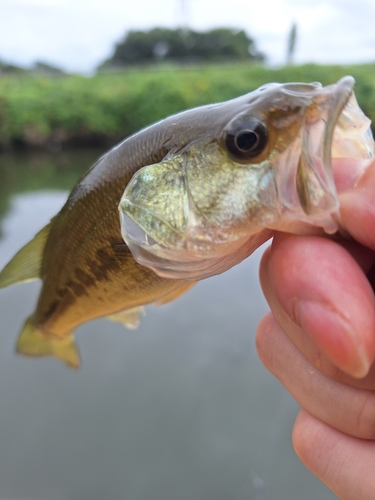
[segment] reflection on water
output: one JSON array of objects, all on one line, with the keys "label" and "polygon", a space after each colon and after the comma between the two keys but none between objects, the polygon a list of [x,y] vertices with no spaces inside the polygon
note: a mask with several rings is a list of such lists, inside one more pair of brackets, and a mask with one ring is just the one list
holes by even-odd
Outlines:
[{"label": "reflection on water", "polygon": [[82,150],[84,151],[64,152],[54,154],[45,152],[33,153],[31,154],[27,152],[15,154],[0,154],[0,220],[9,208],[10,199],[14,194],[46,189],[61,189],[70,190],[80,177],[97,158],[102,154],[102,150]]},{"label": "reflection on water", "polygon": [[[127,331],[121,325],[101,319],[85,324],[77,330],[77,339],[84,361],[82,369],[75,373],[53,359],[28,359],[15,356],[13,350],[18,331],[35,306],[39,285],[35,282],[0,290],[0,444],[0,498],[40,500],[228,500],[327,500],[336,498],[299,463],[291,448],[290,433],[298,407],[258,361],[254,346],[254,334],[257,322],[267,309],[259,288],[257,270],[260,251],[245,262],[224,274],[204,281],[176,302],[157,308],[149,307],[138,331]],[[70,188],[82,173],[83,153],[66,153],[61,156],[0,156],[2,232],[0,243],[0,267],[57,212],[66,199],[66,189]],[[92,153],[85,166],[93,161],[97,153]]]}]

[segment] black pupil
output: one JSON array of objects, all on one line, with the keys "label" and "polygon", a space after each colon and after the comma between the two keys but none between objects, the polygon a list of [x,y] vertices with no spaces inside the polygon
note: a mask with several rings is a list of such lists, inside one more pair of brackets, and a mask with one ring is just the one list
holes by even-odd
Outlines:
[{"label": "black pupil", "polygon": [[249,130],[245,130],[239,133],[238,133],[236,137],[235,138],[235,143],[238,149],[245,152],[251,151],[254,147],[256,147],[259,141],[259,136],[254,132]]},{"label": "black pupil", "polygon": [[259,157],[260,154],[264,152],[268,141],[268,131],[266,127],[263,123],[256,119],[251,118],[247,119],[240,118],[239,120],[229,125],[228,130],[225,131],[225,146],[229,154],[239,162],[248,163],[253,159]]}]

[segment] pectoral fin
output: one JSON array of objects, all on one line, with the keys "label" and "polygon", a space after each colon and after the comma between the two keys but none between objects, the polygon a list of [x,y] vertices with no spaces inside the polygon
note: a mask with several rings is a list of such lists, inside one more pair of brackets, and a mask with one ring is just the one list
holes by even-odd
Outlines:
[{"label": "pectoral fin", "polygon": [[28,356],[53,356],[61,360],[67,364],[72,368],[78,368],[80,365],[80,358],[74,338],[73,333],[71,332],[63,338],[46,334],[33,325],[31,317],[25,323],[24,327],[18,339],[16,349],[18,353]]},{"label": "pectoral fin", "polygon": [[28,243],[19,251],[0,273],[0,288],[2,288],[18,283],[32,280],[40,278],[40,274],[41,266],[45,244],[50,231],[50,224],[48,224]]}]

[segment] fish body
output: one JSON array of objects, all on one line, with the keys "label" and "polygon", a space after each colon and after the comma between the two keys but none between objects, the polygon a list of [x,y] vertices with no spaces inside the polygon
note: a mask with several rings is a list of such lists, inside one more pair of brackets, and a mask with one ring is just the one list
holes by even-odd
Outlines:
[{"label": "fish body", "polygon": [[[300,231],[302,226],[319,226],[332,233],[337,229],[338,204],[330,166],[332,139],[340,155],[370,157],[374,152],[368,136],[369,121],[361,113],[352,98],[353,80],[349,77],[332,86],[322,88],[320,84],[269,84],[252,93],[224,103],[200,107],[175,115],[145,129],[125,140],[102,157],[76,185],[63,208],[35,238],[20,250],[0,274],[0,287],[39,278],[43,283],[35,312],[26,322],[17,343],[18,353],[37,356],[54,355],[73,367],[79,366],[80,361],[73,333],[77,326],[92,319],[107,316],[131,327],[136,325],[143,306],[150,303],[165,303],[176,298],[190,288],[200,279],[225,271],[245,258],[257,247],[271,236],[273,229]],[[343,131],[334,139],[334,128],[341,119]],[[357,136],[339,141],[348,129],[350,135],[355,128]],[[365,142],[366,146],[358,152],[359,145]]]}]

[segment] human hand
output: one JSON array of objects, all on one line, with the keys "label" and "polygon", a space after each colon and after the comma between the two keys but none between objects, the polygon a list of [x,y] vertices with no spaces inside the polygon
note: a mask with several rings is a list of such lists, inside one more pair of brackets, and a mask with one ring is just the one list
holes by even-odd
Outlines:
[{"label": "human hand", "polygon": [[342,224],[354,240],[333,240],[323,237],[276,234],[271,247],[263,255],[260,272],[261,284],[272,312],[261,320],[257,333],[257,348],[263,363],[284,385],[303,408],[297,418],[293,433],[293,444],[297,454],[307,467],[343,500],[373,500],[375,495],[375,295],[375,161],[366,171],[354,189],[347,189],[354,179],[351,173],[358,171],[360,163],[353,160],[337,160],[335,172],[337,188],[346,189],[340,195]]}]

